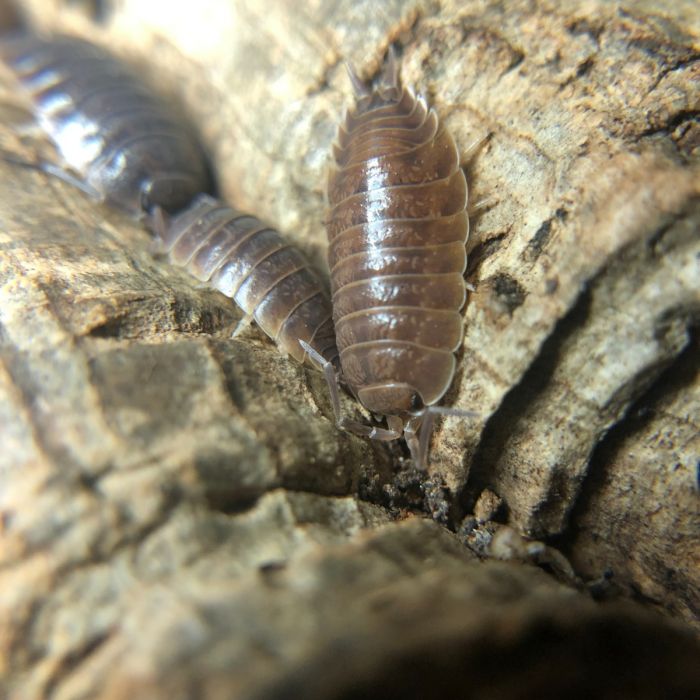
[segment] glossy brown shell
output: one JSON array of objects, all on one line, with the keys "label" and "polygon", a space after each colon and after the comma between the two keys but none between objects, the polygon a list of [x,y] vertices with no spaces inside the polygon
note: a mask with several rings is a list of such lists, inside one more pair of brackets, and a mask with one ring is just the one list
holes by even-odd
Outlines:
[{"label": "glossy brown shell", "polygon": [[327,189],[330,208],[327,225],[334,319],[343,379],[366,408],[382,415],[402,415],[436,403],[449,388],[455,371],[454,353],[462,342],[463,326],[460,310],[465,302],[466,239],[468,235],[467,186],[453,138],[439,122],[437,114],[400,83],[395,70],[391,81],[371,91],[359,89],[357,100],[339,130]]},{"label": "glossy brown shell", "polygon": [[306,355],[298,340],[303,340],[330,362],[337,363],[337,355],[330,300],[326,289],[300,252],[278,232],[254,217],[240,212],[207,195],[199,195],[189,208],[167,221],[159,235],[162,246],[172,262],[185,268],[199,280],[207,282],[233,300],[248,316],[252,317],[266,334],[276,342],[281,350],[301,362],[305,361]]},{"label": "glossy brown shell", "polygon": [[157,205],[168,211],[174,211],[187,205],[197,193],[210,191],[210,184],[207,165],[201,148],[180,115],[161,99],[125,64],[99,47],[78,39],[65,37],[46,39],[27,35],[1,40],[0,57],[15,74],[33,102],[38,121],[56,146],[67,167],[77,172],[88,189],[101,198],[136,215]]}]

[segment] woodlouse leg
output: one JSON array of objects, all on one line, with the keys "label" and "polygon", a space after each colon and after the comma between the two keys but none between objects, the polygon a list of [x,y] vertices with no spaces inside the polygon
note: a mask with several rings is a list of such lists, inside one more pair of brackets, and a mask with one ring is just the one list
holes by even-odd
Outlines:
[{"label": "woodlouse leg", "polygon": [[156,205],[152,209],[150,213],[146,215],[146,225],[155,237],[151,240],[150,247],[150,251],[152,255],[161,255],[166,252],[165,239],[169,225],[169,218],[167,214],[161,207]]},{"label": "woodlouse leg", "polygon": [[332,363],[328,361],[306,342],[299,338],[299,343],[312,361],[316,363],[323,372],[328,385],[331,401],[337,424],[341,419],[341,410],[339,396],[339,386],[337,377]]},{"label": "woodlouse leg", "polygon": [[[473,203],[469,203],[467,209],[467,213],[470,218],[474,216],[478,213],[493,206],[500,201],[495,197],[489,196],[481,199]],[[462,165],[468,163],[474,156],[491,137],[492,133],[490,132],[476,140],[469,145],[466,150],[461,156]]]},{"label": "woodlouse leg", "polygon": [[365,424],[352,420],[342,415],[339,396],[340,392],[338,379],[332,363],[328,361],[307,343],[299,338],[299,343],[307,354],[322,370],[327,382],[336,423],[338,428],[362,436],[384,441],[389,441],[397,439],[401,436],[401,432],[394,429],[388,430]]},{"label": "woodlouse leg", "polygon": [[381,441],[392,441],[401,437],[402,432],[390,429],[384,429],[354,421],[343,416],[337,424],[339,428],[360,436],[368,437],[368,438]]},{"label": "woodlouse leg", "polygon": [[499,200],[495,197],[491,196],[488,196],[469,204],[467,212],[470,218],[474,217],[476,214],[489,208],[497,204]]},{"label": "woodlouse leg", "polygon": [[468,163],[474,156],[491,137],[493,133],[489,132],[483,136],[472,142],[462,154],[460,160],[462,164]]},{"label": "woodlouse leg", "polygon": [[[427,465],[426,461],[430,437],[432,430],[432,420],[426,421],[423,413],[408,420],[404,426],[404,436],[416,469],[423,470]],[[424,439],[424,433],[423,426],[430,422],[426,435],[428,439]]]},{"label": "woodlouse leg", "polygon": [[254,319],[252,315],[245,314],[238,323],[231,336],[231,338],[235,338],[239,336],[249,328]]}]

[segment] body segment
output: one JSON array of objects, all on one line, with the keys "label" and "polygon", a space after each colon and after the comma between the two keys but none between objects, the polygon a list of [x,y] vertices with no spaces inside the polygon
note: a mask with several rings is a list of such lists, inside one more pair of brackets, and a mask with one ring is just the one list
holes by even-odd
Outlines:
[{"label": "body segment", "polygon": [[183,267],[200,280],[208,283],[229,297],[275,341],[283,352],[302,362],[308,357],[298,340],[303,340],[328,362],[337,363],[337,353],[330,300],[327,290],[298,249],[285,240],[281,234],[255,217],[242,213],[207,195],[199,195],[187,209],[170,219],[160,216],[156,217],[154,228],[164,249],[173,263]]}]

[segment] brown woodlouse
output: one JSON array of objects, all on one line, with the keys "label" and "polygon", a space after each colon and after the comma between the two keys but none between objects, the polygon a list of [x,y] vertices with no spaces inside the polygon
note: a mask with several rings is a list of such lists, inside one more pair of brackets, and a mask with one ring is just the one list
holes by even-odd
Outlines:
[{"label": "brown woodlouse", "polygon": [[[53,142],[65,164],[64,168],[46,163],[40,164],[43,169],[73,183],[97,199],[105,200],[138,216],[156,204],[171,212],[185,206],[199,193],[209,191],[210,181],[206,160],[197,140],[171,106],[161,99],[124,63],[101,48],[76,38],[60,37],[49,39],[26,35],[3,38],[0,44],[0,57],[17,77],[32,101],[37,120]],[[79,177],[73,178],[66,169],[74,170]]]},{"label": "brown woodlouse", "polygon": [[465,302],[466,242],[469,230],[467,185],[454,139],[440,123],[434,110],[401,83],[398,64],[392,49],[380,78],[371,90],[349,69],[356,99],[338,132],[328,184],[329,213],[327,221],[333,309],[342,380],[368,410],[387,419],[387,429],[372,428],[340,417],[334,375],[326,368],[339,426],[379,439],[390,440],[404,435],[416,465],[424,465],[435,414],[476,415],[470,412],[435,407],[452,383],[456,363],[454,354],[463,340],[463,323],[460,311]]},{"label": "brown woodlouse", "polygon": [[303,363],[309,356],[299,340],[321,358],[320,363],[337,364],[337,352],[332,316],[330,296],[301,253],[274,230],[255,217],[235,210],[203,193],[197,197],[187,209],[170,219],[159,208],[154,212],[151,225],[172,262],[185,268],[199,280],[207,282],[233,300],[249,317],[253,318],[264,332],[276,342],[281,351]]}]

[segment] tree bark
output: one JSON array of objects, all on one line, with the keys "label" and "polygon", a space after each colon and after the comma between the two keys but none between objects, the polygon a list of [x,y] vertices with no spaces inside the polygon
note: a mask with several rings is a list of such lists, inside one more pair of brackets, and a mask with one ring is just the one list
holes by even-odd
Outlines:
[{"label": "tree bark", "polygon": [[[700,384],[698,332],[700,313],[700,12],[695,2],[350,1],[306,3],[201,0],[196,5],[138,1],[87,3],[29,0],[17,4],[30,28],[81,34],[121,55],[188,113],[211,157],[224,199],[278,226],[323,267],[325,171],[335,131],[351,93],[342,61],[347,60],[367,79],[377,72],[390,43],[401,49],[403,79],[428,97],[463,149],[488,133],[489,141],[466,167],[473,200],[492,197],[490,206],[472,221],[467,279],[475,288],[465,308],[465,336],[456,379],[443,403],[480,412],[478,420],[447,419],[435,431],[428,474],[411,469],[400,446],[375,444],[336,430],[323,378],[292,363],[254,328],[233,340],[228,337],[242,316],[230,301],[152,255],[144,227],[37,171],[0,159],[0,668],[7,697],[330,698],[406,696],[558,697],[574,688],[595,697],[692,697],[700,692],[697,634],[700,605]],[[29,162],[48,149],[38,136],[19,136],[16,88],[8,78],[2,92],[1,149]],[[513,537],[509,562],[494,561],[493,535]],[[594,604],[589,592],[637,600]],[[550,575],[523,560],[537,550]],[[344,410],[359,417],[362,409],[345,397]],[[544,541],[549,549],[526,544],[520,535]]]}]

